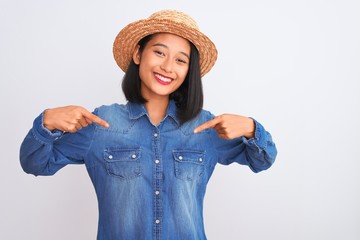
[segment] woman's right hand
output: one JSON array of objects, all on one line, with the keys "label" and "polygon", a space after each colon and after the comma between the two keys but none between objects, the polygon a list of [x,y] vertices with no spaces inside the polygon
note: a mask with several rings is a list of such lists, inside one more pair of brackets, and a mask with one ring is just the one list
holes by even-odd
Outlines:
[{"label": "woman's right hand", "polygon": [[44,114],[44,120],[43,118],[44,125],[47,129],[51,131],[55,129],[66,132],[70,132],[72,133],[77,131],[84,127],[85,127],[89,124],[96,123],[108,129],[109,124],[104,120],[93,114],[84,108],[79,106],[64,106],[66,107],[61,107],[49,109],[46,110]]}]

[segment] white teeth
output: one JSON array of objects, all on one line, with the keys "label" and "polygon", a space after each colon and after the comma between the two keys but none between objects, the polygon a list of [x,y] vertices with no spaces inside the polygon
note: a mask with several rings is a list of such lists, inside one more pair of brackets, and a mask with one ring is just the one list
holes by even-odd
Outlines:
[{"label": "white teeth", "polygon": [[156,74],[157,77],[162,81],[167,82],[171,82],[171,79],[169,78],[167,78],[163,76]]}]

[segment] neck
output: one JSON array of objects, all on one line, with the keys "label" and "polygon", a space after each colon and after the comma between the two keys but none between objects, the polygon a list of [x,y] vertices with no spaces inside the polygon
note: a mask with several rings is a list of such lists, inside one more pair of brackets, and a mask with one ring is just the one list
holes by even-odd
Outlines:
[{"label": "neck", "polygon": [[164,98],[158,98],[154,99],[154,98],[148,100],[144,105],[152,122],[156,127],[160,122],[164,118],[168,107],[169,101],[168,97]]}]

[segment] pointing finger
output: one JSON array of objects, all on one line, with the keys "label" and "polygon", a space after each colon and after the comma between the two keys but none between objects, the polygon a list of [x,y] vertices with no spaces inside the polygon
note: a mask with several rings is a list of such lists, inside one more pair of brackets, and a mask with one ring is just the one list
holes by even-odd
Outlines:
[{"label": "pointing finger", "polygon": [[90,119],[91,121],[100,125],[106,128],[110,127],[109,126],[109,124],[104,120],[93,114],[91,114]]},{"label": "pointing finger", "polygon": [[106,121],[95,115],[87,111],[84,111],[83,113],[84,117],[88,120],[86,121],[90,120],[91,124],[93,122],[98,124],[106,128],[110,127],[109,126],[109,125]]},{"label": "pointing finger", "polygon": [[216,117],[215,118],[199,126],[194,129],[194,133],[198,133],[204,130],[209,128],[213,128],[221,121],[220,118]]}]

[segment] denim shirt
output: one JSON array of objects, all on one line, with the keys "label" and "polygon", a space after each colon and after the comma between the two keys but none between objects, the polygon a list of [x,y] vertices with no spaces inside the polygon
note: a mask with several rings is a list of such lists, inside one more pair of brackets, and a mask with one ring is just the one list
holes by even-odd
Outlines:
[{"label": "denim shirt", "polygon": [[196,134],[192,133],[195,127],[214,118],[212,114],[204,110],[194,119],[181,125],[176,115],[176,105],[171,100],[165,118],[156,126],[152,124],[143,105],[128,103],[124,105],[115,104],[98,108],[93,112],[110,124],[110,128],[104,128],[96,124],[92,124],[74,133],[63,134],[59,131],[49,132],[43,125],[43,113],[35,119],[33,126],[22,143],[20,151],[20,161],[25,172],[37,175],[52,175],[67,164],[85,164],[97,195],[99,215],[97,239],[168,239],[177,240],[206,239],[203,221],[203,201],[207,184],[217,163],[227,165],[234,162],[249,166],[252,171],[258,172],[269,168],[274,161],[277,151],[269,133],[255,120],[255,138],[249,139],[242,137],[232,140],[222,140],[212,128]]}]

